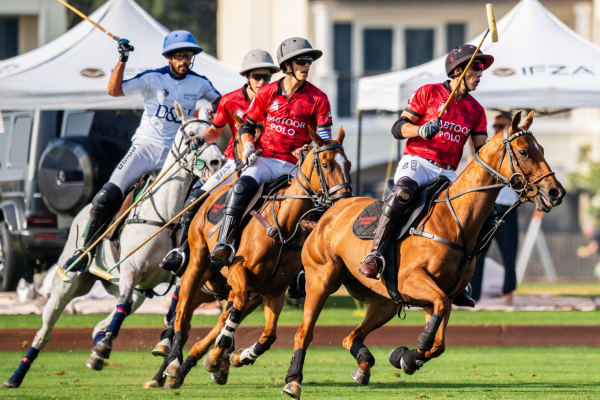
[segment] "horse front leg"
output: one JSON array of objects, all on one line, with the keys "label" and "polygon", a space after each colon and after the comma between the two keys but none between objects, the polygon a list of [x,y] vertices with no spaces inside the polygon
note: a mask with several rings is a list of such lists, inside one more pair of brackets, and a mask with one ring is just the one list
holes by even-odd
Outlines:
[{"label": "horse front leg", "polygon": [[362,323],[343,340],[343,347],[350,352],[357,362],[357,366],[351,375],[354,381],[365,386],[370,383],[371,369],[375,364],[375,358],[369,350],[364,344],[364,341],[369,334],[391,320],[396,314],[397,307],[394,302],[386,298],[382,298],[373,299],[369,302],[365,318]]},{"label": "horse front leg", "polygon": [[248,303],[247,280],[247,270],[243,263],[238,263],[229,268],[228,283],[232,288],[233,298],[233,305],[228,311],[227,319],[223,321],[224,313],[222,316],[220,322],[221,329],[219,334],[216,339],[215,346],[207,355],[204,360],[204,366],[207,371],[213,373],[219,370],[224,355],[232,350],[234,342],[235,332],[241,322],[244,311]]},{"label": "horse front leg", "polygon": [[[445,330],[451,309],[451,302],[447,295],[440,289],[427,271],[423,269],[414,269],[404,283],[401,293],[415,300],[428,302],[432,304],[428,309],[425,328],[418,338],[417,348],[409,350],[407,347],[401,347],[397,348],[390,353],[389,360],[392,365],[399,369],[403,369],[406,374],[411,375],[418,370],[437,353],[441,350],[443,353],[443,347],[434,348],[437,341],[442,344]],[[439,335],[440,339],[436,339]]]},{"label": "horse front leg", "polygon": [[44,308],[42,319],[43,324],[40,330],[37,332],[27,353],[14,373],[8,381],[2,384],[1,388],[18,388],[23,381],[32,364],[37,357],[39,353],[50,340],[52,331],[58,319],[69,302],[76,297],[87,294],[91,289],[96,279],[96,277],[88,273],[83,273],[77,272],[70,275],[71,283],[64,283],[57,274],[55,275],[52,282],[51,296]]},{"label": "horse front leg", "polygon": [[[119,286],[120,292],[112,319],[104,331],[100,330],[94,337],[94,346],[91,354],[85,364],[89,369],[99,371],[103,369],[104,363],[110,356],[112,349],[112,342],[118,335],[125,318],[133,312],[134,300],[133,294],[135,286],[139,283],[139,275],[130,264],[121,270]],[[137,308],[142,303],[145,298],[142,294],[136,295]]]},{"label": "horse front leg", "polygon": [[277,337],[276,332],[278,319],[281,313],[285,299],[285,290],[287,287],[281,291],[273,295],[267,295],[263,296],[265,307],[265,328],[261,337],[254,345],[246,349],[240,349],[232,353],[230,357],[231,366],[238,367],[254,364],[257,358],[270,349],[271,345],[275,342]]}]

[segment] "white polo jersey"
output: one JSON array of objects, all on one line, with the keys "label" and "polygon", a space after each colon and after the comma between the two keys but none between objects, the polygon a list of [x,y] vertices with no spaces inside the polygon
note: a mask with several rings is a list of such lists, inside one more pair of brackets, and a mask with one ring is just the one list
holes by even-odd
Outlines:
[{"label": "white polo jersey", "polygon": [[170,70],[169,65],[159,69],[144,71],[133,78],[123,82],[122,87],[125,97],[140,93],[144,96],[144,111],[141,122],[133,138],[136,139],[141,138],[146,139],[156,144],[161,144],[166,147],[170,147],[182,122],[177,117],[174,107],[174,101],[177,100],[187,114],[193,116],[197,101],[203,99],[211,103],[217,100],[221,95],[207,78],[191,71],[183,78],[176,77]]}]

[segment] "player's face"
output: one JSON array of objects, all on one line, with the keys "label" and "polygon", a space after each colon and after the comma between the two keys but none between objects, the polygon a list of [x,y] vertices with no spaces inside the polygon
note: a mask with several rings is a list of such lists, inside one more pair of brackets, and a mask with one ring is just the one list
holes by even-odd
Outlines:
[{"label": "player's face", "polygon": [[475,91],[480,82],[483,72],[484,66],[483,62],[476,59],[473,62],[471,66],[465,75],[465,81],[470,91]]},{"label": "player's face", "polygon": [[260,87],[269,83],[271,79],[272,73],[270,69],[266,68],[257,68],[259,69],[254,69],[249,72],[248,77],[248,82],[256,92]]},{"label": "player's face", "polygon": [[182,76],[188,73],[190,68],[191,63],[194,55],[191,51],[181,51],[180,52],[176,52],[169,55],[167,57],[170,61],[171,67],[173,71],[176,75]]},{"label": "player's face", "polygon": [[310,67],[313,61],[311,57],[306,56],[302,56],[295,59],[289,64],[293,71],[297,79],[303,81],[307,79],[309,73]]}]

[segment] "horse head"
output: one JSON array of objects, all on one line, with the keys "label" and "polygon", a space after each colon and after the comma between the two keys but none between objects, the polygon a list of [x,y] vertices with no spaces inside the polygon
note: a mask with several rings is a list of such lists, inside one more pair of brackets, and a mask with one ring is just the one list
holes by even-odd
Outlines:
[{"label": "horse head", "polygon": [[187,154],[180,161],[182,165],[190,166],[193,173],[198,176],[202,185],[207,180],[223,166],[224,162],[223,155],[215,144],[204,143],[199,149],[194,143],[192,139],[196,136],[201,135],[210,125],[208,112],[204,108],[199,111],[198,118],[191,118],[186,114],[177,101],[175,101],[175,109],[177,116],[182,122],[173,144],[173,151],[178,156],[186,152]]},{"label": "horse head", "polygon": [[555,177],[544,156],[544,149],[537,141],[529,129],[533,121],[533,110],[529,113],[523,125],[519,126],[521,118],[520,110],[513,118],[511,125],[502,132],[495,135],[490,141],[502,147],[501,155],[496,154],[499,160],[495,165],[499,165],[498,171],[508,182],[511,187],[529,201],[535,203],[538,211],[548,212],[554,207],[560,205],[566,192],[562,185]]},{"label": "horse head", "polygon": [[309,133],[316,146],[311,150],[307,149],[302,152],[307,153],[306,157],[302,163],[298,175],[315,190],[324,195],[326,201],[332,202],[341,198],[352,196],[352,189],[350,181],[350,172],[351,164],[346,155],[342,146],[345,136],[344,127],[340,127],[336,140],[324,140],[309,127]]}]

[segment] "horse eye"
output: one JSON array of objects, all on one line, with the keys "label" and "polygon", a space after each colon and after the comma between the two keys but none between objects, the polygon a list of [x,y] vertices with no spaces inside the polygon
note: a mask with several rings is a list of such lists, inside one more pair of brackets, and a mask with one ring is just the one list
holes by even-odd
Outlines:
[{"label": "horse eye", "polygon": [[326,163],[322,163],[322,165],[323,169],[328,170],[329,168],[328,164]]},{"label": "horse eye", "polygon": [[519,152],[521,156],[526,157],[527,157],[528,154],[526,150],[520,150]]}]

